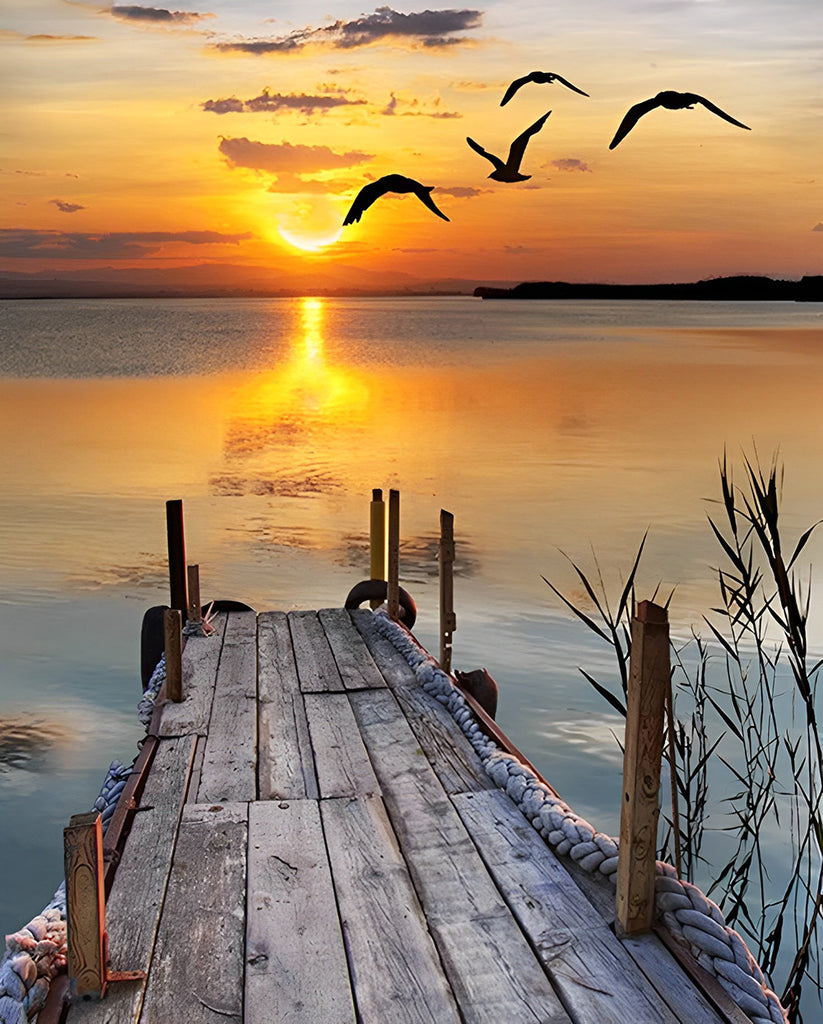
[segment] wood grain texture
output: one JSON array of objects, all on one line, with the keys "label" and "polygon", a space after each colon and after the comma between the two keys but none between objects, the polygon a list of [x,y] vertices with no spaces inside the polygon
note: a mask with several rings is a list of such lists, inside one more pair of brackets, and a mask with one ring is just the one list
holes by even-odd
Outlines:
[{"label": "wood grain texture", "polygon": [[258,802],[250,805],[244,1024],[269,1024],[273,1022],[321,1022],[325,1024],[354,1024],[355,1018],[346,959],[317,801]]},{"label": "wood grain texture", "polygon": [[305,704],[317,773],[319,790],[321,798],[379,794],[379,786],[355,719],[348,697],[344,694],[304,694]]},{"label": "wood grain texture", "polygon": [[320,609],[318,616],[326,635],[346,690],[369,688],[384,688],[386,683],[364,641],[360,633],[354,626],[349,612],[344,608]]},{"label": "wood grain texture", "polygon": [[306,692],[342,692],[344,687],[339,671],[321,623],[316,611],[295,611],[287,613],[291,632],[301,691]]},{"label": "wood grain texture", "polygon": [[535,1024],[539,1022],[568,1022],[568,1017],[519,926],[497,890],[463,824],[427,760],[392,693],[384,691],[360,692],[349,697],[377,772],[389,816],[465,1022],[495,1022],[504,1020],[512,1024]]},{"label": "wood grain texture", "polygon": [[257,701],[256,678],[256,616],[253,611],[229,613],[220,659],[197,797],[199,803],[250,801],[256,798],[256,775]]},{"label": "wood grain texture", "polygon": [[207,732],[227,615],[220,614],[213,620],[217,631],[210,637],[188,637],[182,656],[182,679],[183,699],[181,703],[166,702],[160,710],[159,725],[156,731],[159,736],[172,736],[196,733],[203,735]]},{"label": "wood grain texture", "polygon": [[403,1024],[458,1024],[460,1018],[433,942],[381,800],[377,797],[322,800],[320,807],[337,895],[359,1018],[364,1022]]},{"label": "wood grain texture", "polygon": [[317,782],[302,693],[300,688],[288,620],[284,612],[266,612],[258,615],[258,792],[260,800],[316,798],[318,794]]},{"label": "wood grain texture", "polygon": [[140,1020],[141,1024],[225,1024],[242,1021],[247,831],[247,804],[185,805],[148,983]]},{"label": "wood grain texture", "polygon": [[[112,970],[149,970],[167,886],[188,777],[194,753],[196,736],[161,739],[115,877],[106,908],[110,966]],[[71,1012],[72,1024],[131,1024],[139,1019],[146,981],[110,984],[104,1003],[76,1005]]]},{"label": "wood grain texture", "polygon": [[455,796],[453,800],[498,886],[537,951],[574,1021],[630,1021],[636,1024],[662,1024],[666,1022],[692,1022],[691,1005],[681,1010],[666,1005],[594,908],[588,902],[563,867],[505,793],[499,792]]}]

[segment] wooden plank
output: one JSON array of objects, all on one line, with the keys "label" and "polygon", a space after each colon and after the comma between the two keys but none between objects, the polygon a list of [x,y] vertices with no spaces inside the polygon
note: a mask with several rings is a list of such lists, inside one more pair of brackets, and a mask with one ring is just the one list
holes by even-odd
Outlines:
[{"label": "wooden plank", "polygon": [[375,630],[373,614],[363,608],[351,612],[352,622],[357,627],[387,683],[395,694],[422,747],[447,792],[479,791],[496,787],[486,774],[481,760],[451,715],[442,705],[423,690],[405,659],[388,640]]},{"label": "wooden plank", "polygon": [[256,767],[257,707],[256,672],[256,614],[251,611],[229,613],[228,617],[216,684],[197,797],[199,803],[250,801],[256,799]]},{"label": "wooden plank", "polygon": [[64,855],[66,888],[67,966],[72,996],[81,999],[100,999],[104,996],[107,984],[105,946],[105,904],[102,826],[100,814],[96,811],[73,815],[64,831]]},{"label": "wooden plank", "polygon": [[258,615],[258,792],[260,800],[317,798],[318,792],[314,763],[303,700],[300,688],[288,620],[284,612],[269,612]]},{"label": "wooden plank", "polygon": [[[118,867],[107,903],[108,950],[111,970],[149,970],[168,880],[179,821],[195,746],[195,736],[161,739]],[[72,1024],[131,1024],[139,1019],[146,984],[145,980],[109,985],[104,1003],[77,1004],[71,1011]]]},{"label": "wooden plank", "polygon": [[345,952],[317,801],[261,802],[250,804],[249,823],[245,1001],[244,1024],[267,1024],[284,1021],[321,1022],[325,1024],[354,1024],[355,1018]]},{"label": "wooden plank", "polygon": [[349,612],[344,608],[320,609],[318,615],[325,632],[346,689],[351,690],[367,688],[384,688],[386,683],[364,641],[358,630],[354,627]]},{"label": "wooden plank", "polygon": [[378,794],[380,789],[358,728],[348,697],[344,694],[305,694],[304,698],[315,762],[320,796],[323,798]]},{"label": "wooden plank", "polygon": [[628,1021],[661,1024],[678,1021],[692,1023],[691,1006],[680,1007],[676,1012],[665,1004],[621,944],[567,874],[564,868],[505,793],[499,791],[455,796],[453,801],[498,887],[538,953],[574,1021]]},{"label": "wooden plank", "polygon": [[377,772],[389,815],[465,1022],[505,1022],[512,1024],[536,1024],[540,1022],[569,1022],[567,1015],[517,923],[498,892],[459,817],[435,775],[391,692],[365,691],[349,696]]},{"label": "wooden plank", "polygon": [[142,1024],[166,1024],[179,1021],[188,1024],[241,1024],[243,995],[247,824],[247,805],[234,803],[222,806],[185,804],[141,1018]]},{"label": "wooden plank", "polygon": [[381,800],[377,797],[328,799],[319,803],[338,901],[359,1019],[364,1022],[390,1022],[396,1024],[457,1024],[461,1020]]},{"label": "wooden plank", "polygon": [[188,637],[182,656],[182,677],[183,699],[180,704],[169,702],[165,703],[160,710],[156,735],[165,737],[198,733],[204,736],[207,731],[227,615],[221,614],[214,619],[216,630],[211,637]]},{"label": "wooden plank", "polygon": [[315,611],[292,611],[288,616],[301,690],[305,692],[339,692],[344,690],[342,679],[322,626]]}]

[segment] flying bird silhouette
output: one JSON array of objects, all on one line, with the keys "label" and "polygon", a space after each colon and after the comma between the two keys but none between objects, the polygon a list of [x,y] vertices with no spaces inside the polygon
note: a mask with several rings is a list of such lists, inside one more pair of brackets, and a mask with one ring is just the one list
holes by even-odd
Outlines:
[{"label": "flying bird silhouette", "polygon": [[503,98],[500,103],[500,107],[506,105],[520,88],[528,83],[545,84],[550,84],[556,81],[570,89],[584,96],[589,96],[589,94],[580,89],[558,74],[548,72],[534,71],[529,74],[513,81],[508,87]]},{"label": "flying bird silhouette", "polygon": [[531,136],[539,132],[552,110],[550,110],[536,121],[512,142],[505,163],[497,156],[488,152],[472,139],[467,137],[466,141],[472,149],[492,163],[495,169],[488,177],[494,180],[502,182],[515,182],[528,180],[531,176],[522,174],[519,169],[528,142]]},{"label": "flying bird silhouette", "polygon": [[733,124],[747,130],[751,130],[748,126],[735,119],[705,98],[696,94],[671,91],[662,91],[652,98],[633,105],[625,115],[609,145],[610,150],[615,148],[634,126],[642,116],[657,107],[662,107],[673,110],[680,109],[692,109],[695,103],[699,103],[715,114]]},{"label": "flying bird silhouette", "polygon": [[344,226],[360,220],[362,215],[375,201],[388,192],[403,193],[414,192],[421,202],[440,218],[449,221],[448,217],[437,207],[430,195],[435,186],[425,186],[414,179],[398,174],[389,174],[363,186],[354,200],[343,222]]}]

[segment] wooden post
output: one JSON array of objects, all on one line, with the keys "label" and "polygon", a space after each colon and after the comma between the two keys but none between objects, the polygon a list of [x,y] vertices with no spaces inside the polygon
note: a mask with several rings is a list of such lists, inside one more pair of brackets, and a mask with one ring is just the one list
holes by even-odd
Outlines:
[{"label": "wooden post", "polygon": [[[386,580],[386,509],[382,489],[373,489],[370,507],[370,579]],[[371,606],[374,610],[382,602],[378,599],[371,599]]]},{"label": "wooden post", "polygon": [[188,592],[187,601],[188,605],[187,612],[187,616],[188,620],[196,623],[202,620],[199,574],[199,565],[195,564],[187,566],[187,574]]},{"label": "wooden post", "polygon": [[399,619],[399,491],[391,489],[389,493],[388,520],[388,549],[387,572],[387,600],[389,616],[395,621]]},{"label": "wooden post", "polygon": [[623,935],[634,935],[650,930],[654,920],[655,906],[655,872],[664,707],[670,676],[669,629],[666,609],[647,601],[639,603],[632,625],[632,647],[628,690],[619,853],[617,877],[617,928]]},{"label": "wooden post", "polygon": [[166,696],[170,701],[181,702],[183,698],[182,689],[182,617],[179,609],[165,609],[164,614],[166,688]]},{"label": "wooden post", "polygon": [[182,500],[166,500],[166,513],[171,607],[179,610],[185,618],[187,611],[188,604],[187,597],[186,560]]},{"label": "wooden post", "polygon": [[440,516],[439,566],[440,570],[440,666],[445,673],[451,673],[453,631],[456,629],[456,618],[454,610],[453,585],[453,568],[455,557],[454,530],[454,515],[441,509]]},{"label": "wooden post", "polygon": [[88,1000],[103,998],[107,982],[106,957],[104,874],[101,818],[98,811],[71,816],[69,827],[64,829],[64,852],[67,911],[67,964],[72,996]]}]

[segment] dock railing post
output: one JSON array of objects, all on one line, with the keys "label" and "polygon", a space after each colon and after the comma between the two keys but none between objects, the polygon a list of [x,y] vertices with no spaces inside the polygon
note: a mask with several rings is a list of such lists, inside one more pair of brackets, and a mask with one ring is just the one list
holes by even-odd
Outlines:
[{"label": "dock railing post", "polygon": [[67,964],[71,995],[79,999],[95,999],[103,997],[107,985],[104,877],[102,833],[102,820],[98,811],[71,816],[69,827],[64,829],[64,861],[66,885],[67,927]]},{"label": "dock railing post", "polygon": [[188,609],[187,590],[186,561],[183,515],[183,504],[181,499],[166,500],[166,513],[170,592],[170,606],[180,611],[185,618]]},{"label": "dock railing post", "polygon": [[182,615],[178,609],[173,608],[164,610],[164,630],[166,681],[166,695],[169,700],[176,702],[181,702],[183,698],[182,689]]},{"label": "dock railing post", "polygon": [[199,564],[194,564],[187,567],[187,576],[188,590],[187,601],[188,605],[187,610],[187,615],[188,621],[196,623],[201,621],[202,617],[201,608],[200,586],[199,575]]},{"label": "dock railing post", "polygon": [[440,572],[440,666],[447,675],[451,672],[453,632],[456,628],[456,618],[454,610],[453,581],[453,569],[455,557],[454,530],[454,515],[441,508],[440,517],[439,564]]},{"label": "dock railing post", "polygon": [[655,873],[663,733],[664,706],[670,678],[669,632],[668,617],[665,609],[648,601],[639,602],[632,624],[630,672],[628,687],[622,800],[616,898],[617,927],[621,934],[629,936],[650,930],[654,920],[655,906]]},{"label": "dock railing post", "polygon": [[400,497],[399,491],[392,489],[389,492],[388,519],[388,548],[387,571],[387,596],[388,614],[395,621],[399,619],[399,504]]},{"label": "dock railing post", "polygon": [[[372,490],[372,500],[370,506],[370,579],[386,580],[386,507],[383,497],[382,489],[377,488]],[[382,602],[378,599],[371,599],[371,609],[377,608]]]}]

